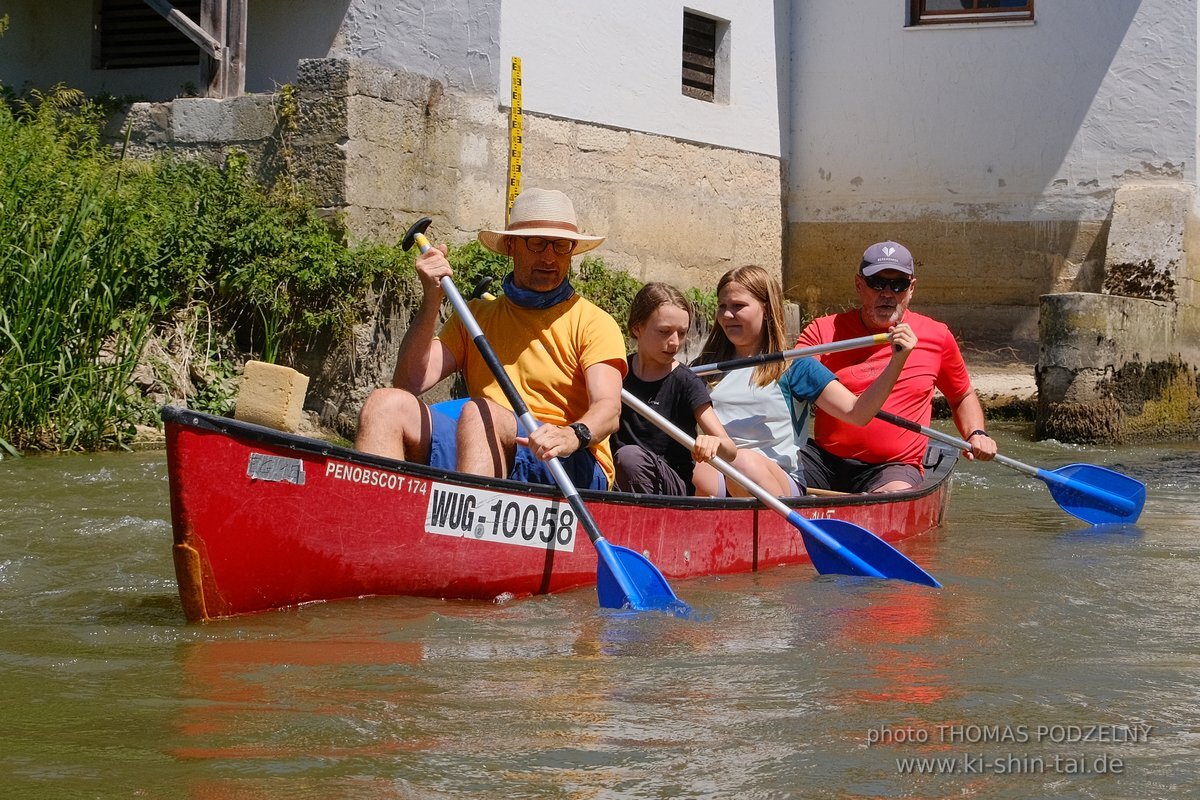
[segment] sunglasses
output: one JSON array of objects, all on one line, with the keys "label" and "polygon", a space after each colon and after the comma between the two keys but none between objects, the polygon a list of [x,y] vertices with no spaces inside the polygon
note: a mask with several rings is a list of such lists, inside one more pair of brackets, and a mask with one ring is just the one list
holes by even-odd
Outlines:
[{"label": "sunglasses", "polygon": [[571,253],[575,249],[576,243],[574,240],[566,239],[548,239],[541,237],[524,237],[523,240],[526,247],[531,253],[540,253],[545,251],[548,246],[552,247],[555,254],[564,255]]},{"label": "sunglasses", "polygon": [[908,290],[912,282],[912,278],[885,278],[878,275],[871,276],[863,276],[864,281],[868,287],[875,291],[882,291],[886,289],[896,294],[900,294]]}]

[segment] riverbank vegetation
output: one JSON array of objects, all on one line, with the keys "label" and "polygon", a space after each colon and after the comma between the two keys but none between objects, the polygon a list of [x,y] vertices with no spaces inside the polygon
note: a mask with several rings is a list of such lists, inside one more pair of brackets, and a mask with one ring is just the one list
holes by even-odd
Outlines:
[{"label": "riverbank vegetation", "polygon": [[[347,335],[359,317],[371,287],[415,299],[418,287],[411,268],[413,255],[392,244],[350,243],[342,221],[323,215],[286,173],[269,186],[262,186],[242,153],[229,151],[222,164],[165,156],[136,161],[102,138],[106,106],[60,87],[24,98],[0,97],[0,447],[10,454],[32,449],[94,449],[127,444],[139,424],[157,424],[157,402],[145,398],[132,379],[157,331],[206,328],[203,364],[191,370],[207,376],[186,400],[194,406],[222,413],[231,405],[235,373],[247,356],[286,364],[320,334]],[[578,290],[622,320],[639,283],[623,272],[607,269],[600,259],[584,260],[574,281]],[[458,284],[468,290],[485,274],[495,278],[494,292],[509,264],[474,242],[451,250]]]}]

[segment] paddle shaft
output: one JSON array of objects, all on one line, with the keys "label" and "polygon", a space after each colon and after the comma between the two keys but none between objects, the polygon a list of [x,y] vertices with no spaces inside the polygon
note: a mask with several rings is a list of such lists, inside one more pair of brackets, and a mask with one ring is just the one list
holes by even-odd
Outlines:
[{"label": "paddle shaft", "polygon": [[[726,476],[745,488],[761,502],[799,527],[860,570],[866,576],[887,577],[877,569],[860,558],[852,551],[842,545],[800,514],[783,503],[776,497],[727,462],[717,456],[707,462]],[[645,403],[627,390],[622,390],[621,398],[624,403],[651,421],[678,443],[690,450],[695,446],[695,440]]]},{"label": "paddle shaft", "polygon": [[[1134,504],[1127,499],[1079,481],[1074,481],[1057,474],[1016,460],[997,453],[994,458],[996,462],[1033,477],[1082,493],[1127,512],[1132,512]],[[914,421],[880,410],[875,417],[902,428],[925,435],[930,438],[956,447],[968,453],[973,449],[968,441],[919,424]]]},{"label": "paddle shaft", "polygon": [[761,354],[719,362],[691,366],[692,371],[699,375],[714,374],[762,364],[776,362],[877,345],[890,341],[890,334],[880,333],[878,334],[779,352]]},{"label": "paddle shaft", "polygon": [[[466,303],[449,276],[440,279],[440,285],[499,384],[510,404],[528,432],[540,427],[540,422],[534,417],[502,365]],[[558,458],[554,457],[547,461],[547,468],[600,556],[604,560],[626,597],[632,600],[640,595],[628,574],[619,563]],[[428,239],[421,233],[415,233],[414,240],[422,254],[431,248]]]},{"label": "paddle shaft", "polygon": [[[877,418],[902,428],[925,435],[930,438],[953,446],[968,453],[972,450],[972,445],[966,440],[944,433],[891,413],[882,410],[874,414]],[[993,460],[1034,477],[1038,475],[1039,469],[999,454]]]}]

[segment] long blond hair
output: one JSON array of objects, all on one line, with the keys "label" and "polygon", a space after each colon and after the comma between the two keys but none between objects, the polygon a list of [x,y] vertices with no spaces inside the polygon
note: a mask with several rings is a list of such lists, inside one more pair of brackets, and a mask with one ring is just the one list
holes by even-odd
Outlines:
[{"label": "long blond hair", "polygon": [[[786,349],[783,304],[783,291],[781,283],[763,268],[757,265],[746,265],[729,270],[722,276],[717,285],[718,296],[729,283],[738,283],[764,305],[763,334],[758,353],[780,352]],[[718,321],[714,319],[714,323],[695,363],[706,363],[729,360],[736,357],[734,345],[730,342]],[[755,384],[762,387],[780,379],[787,365],[783,362],[777,361],[755,367],[753,376]]]}]

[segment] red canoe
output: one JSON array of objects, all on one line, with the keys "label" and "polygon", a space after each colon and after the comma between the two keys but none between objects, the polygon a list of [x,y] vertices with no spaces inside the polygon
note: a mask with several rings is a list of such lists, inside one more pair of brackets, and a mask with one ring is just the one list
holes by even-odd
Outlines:
[{"label": "red canoe", "polygon": [[[191,622],[312,602],[380,594],[490,600],[502,595],[522,596],[561,591],[596,583],[596,553],[556,488],[474,477],[369,455],[320,441],[191,410],[164,408],[174,543],[174,561],[184,612]],[[692,577],[745,572],[808,561],[800,534],[782,518],[752,499],[697,499],[582,491],[581,495],[608,541],[644,553],[671,582]],[[855,523],[894,543],[939,526],[946,510],[957,453],[932,446],[927,457],[926,482],[912,491],[885,496],[856,495],[799,498],[790,502],[808,518],[831,517]]]}]

